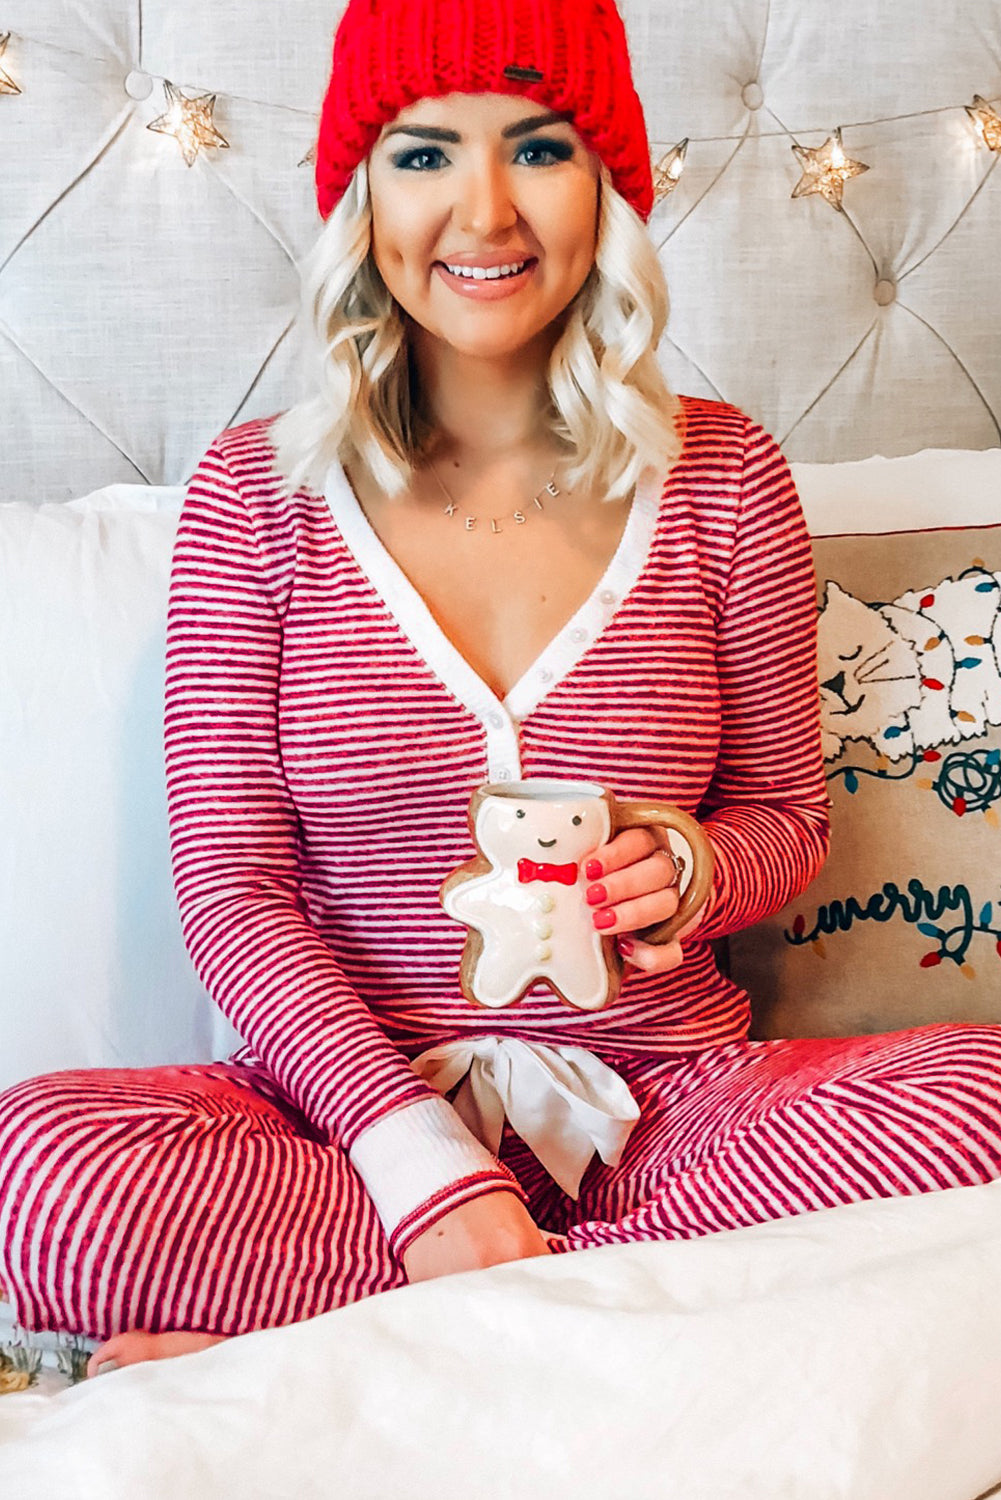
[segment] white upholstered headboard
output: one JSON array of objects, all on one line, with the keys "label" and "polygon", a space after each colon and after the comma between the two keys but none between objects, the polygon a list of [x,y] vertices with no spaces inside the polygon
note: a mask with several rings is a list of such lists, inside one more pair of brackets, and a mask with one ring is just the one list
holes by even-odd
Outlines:
[{"label": "white upholstered headboard", "polygon": [[[999,160],[968,110],[976,94],[1001,114],[1001,0],[622,0],[655,162],[687,138],[683,175],[650,219],[673,301],[662,361],[674,388],[735,402],[775,434],[792,460],[829,461],[937,447],[992,448],[1001,436],[1001,180]],[[295,352],[296,262],[318,229],[308,162],[341,3],[331,0],[0,0],[0,403],[4,416],[0,500],[61,500],[113,482],[181,484],[213,436],[229,423],[281,409],[300,391]],[[166,112],[165,80],[188,95],[215,95],[213,126],[229,146],[205,147],[189,168],[173,138],[145,128]],[[840,126],[845,155],[869,168],[845,183],[843,213],[817,195],[791,196],[805,169],[792,147],[819,148]]]}]

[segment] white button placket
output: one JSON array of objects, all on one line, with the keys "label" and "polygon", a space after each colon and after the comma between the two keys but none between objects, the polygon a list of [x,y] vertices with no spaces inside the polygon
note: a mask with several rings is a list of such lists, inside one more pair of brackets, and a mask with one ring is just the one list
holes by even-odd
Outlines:
[{"label": "white button placket", "polygon": [[497,708],[488,711],[483,717],[487,740],[488,780],[492,782],[508,782],[521,780],[521,761],[517,722],[504,710]]}]

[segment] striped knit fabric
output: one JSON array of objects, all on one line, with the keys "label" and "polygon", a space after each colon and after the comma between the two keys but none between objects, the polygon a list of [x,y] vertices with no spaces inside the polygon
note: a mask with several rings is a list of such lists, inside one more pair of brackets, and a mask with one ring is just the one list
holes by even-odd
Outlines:
[{"label": "striped knit fabric", "polygon": [[[62,1073],[19,1085],[0,1098],[0,1273],[23,1325],[106,1336],[128,1326],[234,1332],[296,1320],[401,1282],[404,1246],[451,1206],[497,1188],[521,1194],[559,1249],[644,1237],[683,1237],[861,1198],[984,1181],[1000,1174],[1001,1028],[933,1028],[888,1038],[748,1043],[748,997],[717,972],[708,943],[775,910],[805,886],[823,859],[827,827],[814,662],[815,605],[808,538],[787,467],[773,440],[733,407],[686,398],[683,454],[665,481],[637,498],[619,551],[591,599],[503,702],[460,660],[369,530],[340,470],[325,494],[281,495],[263,421],[225,432],[195,474],[177,535],[168,631],[167,770],[176,883],[185,936],[200,976],[248,1044],[228,1066]],[[600,1013],[575,1012],[544,990],[489,1014],[465,1002],[456,980],[464,933],[441,912],[439,882],[471,853],[465,807],[476,783],[523,776],[564,776],[608,784],[621,796],[673,800],[704,822],[718,856],[711,912],[676,972],[655,978],[629,969],[619,1001]],[[409,1066],[426,1047],[481,1033],[587,1047],[627,1080],[642,1114],[617,1168],[591,1163],[577,1203],[565,1198],[510,1131],[495,1159]]]}]

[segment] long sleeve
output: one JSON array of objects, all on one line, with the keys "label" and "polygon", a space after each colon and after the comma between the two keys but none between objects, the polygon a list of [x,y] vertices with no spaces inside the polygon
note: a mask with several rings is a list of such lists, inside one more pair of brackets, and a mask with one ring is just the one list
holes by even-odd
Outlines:
[{"label": "long sleeve", "polygon": [[715,770],[699,814],[716,852],[716,874],[709,912],[698,937],[715,939],[750,925],[782,907],[810,882],[826,858],[829,824],[827,795],[820,744],[816,654],[817,618],[813,564],[805,521],[788,465],[774,440],[755,423],[748,424],[740,504],[733,541],[732,561],[718,627],[717,662],[721,696],[721,737]]},{"label": "long sleeve", "polygon": [[334,954],[308,920],[298,875],[301,829],[281,764],[278,706],[282,649],[281,568],[294,565],[294,541],[283,556],[253,517],[218,447],[208,452],[190,483],[175,545],[168,610],[165,740],[168,800],[174,879],[185,941],[202,983],[236,1029],[322,1136],[351,1153],[397,1250],[450,1207],[488,1190],[519,1189],[512,1175],[472,1136],[446,1101],[419,1078],[345,978]]}]

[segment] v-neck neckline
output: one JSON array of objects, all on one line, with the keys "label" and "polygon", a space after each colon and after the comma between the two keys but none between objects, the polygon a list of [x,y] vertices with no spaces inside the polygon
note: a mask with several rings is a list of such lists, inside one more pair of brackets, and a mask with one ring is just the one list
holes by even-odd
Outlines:
[{"label": "v-neck neckline", "polygon": [[637,486],[626,523],[613,556],[586,599],[501,699],[463,656],[439,624],[422,596],[390,553],[368,519],[340,462],[335,460],[328,471],[323,491],[334,521],[357,566],[378,595],[383,606],[424,663],[435,673],[452,695],[490,729],[516,728],[573,670],[605,627],[643,572],[656,528],[666,476],[652,468],[645,470]]}]

